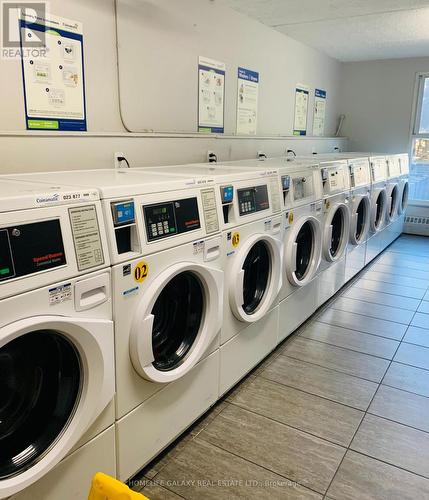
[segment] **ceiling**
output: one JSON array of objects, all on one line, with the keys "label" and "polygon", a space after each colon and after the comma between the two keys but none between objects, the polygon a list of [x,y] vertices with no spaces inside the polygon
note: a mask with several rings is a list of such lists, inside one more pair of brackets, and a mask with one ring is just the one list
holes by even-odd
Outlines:
[{"label": "ceiling", "polygon": [[429,0],[221,0],[232,8],[278,31],[326,53],[343,62],[382,59],[417,57],[429,57]]}]

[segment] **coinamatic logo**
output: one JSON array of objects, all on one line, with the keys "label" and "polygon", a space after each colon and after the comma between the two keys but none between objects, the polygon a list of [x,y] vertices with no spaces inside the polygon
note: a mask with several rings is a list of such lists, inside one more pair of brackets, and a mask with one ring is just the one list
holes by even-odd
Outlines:
[{"label": "coinamatic logo", "polygon": [[41,196],[36,198],[36,203],[41,204],[51,203],[55,203],[59,201],[59,194],[55,193],[57,194],[55,194],[48,196]]},{"label": "coinamatic logo", "polygon": [[46,2],[17,2],[3,1],[1,4],[1,54],[3,59],[10,59],[32,57],[46,57],[45,30],[40,28],[46,18]]}]

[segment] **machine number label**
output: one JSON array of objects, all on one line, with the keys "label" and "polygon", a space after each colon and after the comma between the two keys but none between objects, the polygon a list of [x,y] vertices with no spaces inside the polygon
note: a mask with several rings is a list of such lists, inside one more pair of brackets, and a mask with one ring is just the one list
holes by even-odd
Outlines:
[{"label": "machine number label", "polygon": [[238,232],[234,232],[232,236],[232,245],[235,249],[239,244],[240,242],[240,233]]},{"label": "machine number label", "polygon": [[149,271],[149,266],[147,262],[143,261],[142,261],[138,263],[137,264],[134,270],[134,277],[135,281],[140,283],[143,282],[148,275]]},{"label": "machine number label", "polygon": [[291,212],[289,212],[288,220],[289,224],[292,224],[294,220],[294,214],[291,210]]}]

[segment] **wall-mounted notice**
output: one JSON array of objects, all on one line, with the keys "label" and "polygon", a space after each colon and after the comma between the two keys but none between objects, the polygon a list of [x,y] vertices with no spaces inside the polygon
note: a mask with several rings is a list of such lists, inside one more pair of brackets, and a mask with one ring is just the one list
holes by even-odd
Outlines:
[{"label": "wall-mounted notice", "polygon": [[226,68],[225,63],[199,56],[198,73],[199,82],[198,93],[198,131],[208,133],[224,133],[224,108],[225,86],[225,72]]},{"label": "wall-mounted notice", "polygon": [[326,91],[319,89],[315,89],[314,115],[313,122],[313,136],[323,136],[324,134],[325,117],[326,107]]},{"label": "wall-mounted notice", "polygon": [[307,127],[307,116],[309,97],[310,88],[305,85],[297,84],[295,91],[295,111],[294,122],[293,135],[306,135]]},{"label": "wall-mounted notice", "polygon": [[42,41],[43,46],[39,51],[34,51],[22,58],[22,71],[23,75],[26,121],[27,129],[71,131],[87,131],[85,105],[84,68],[83,57],[83,27],[81,23],[50,15],[43,18],[29,15],[23,12],[20,22],[20,31],[21,49],[27,39],[36,37]]},{"label": "wall-mounted notice", "polygon": [[258,103],[259,77],[259,73],[254,71],[239,67],[238,70],[237,106],[237,112],[236,133],[239,135],[256,135]]}]

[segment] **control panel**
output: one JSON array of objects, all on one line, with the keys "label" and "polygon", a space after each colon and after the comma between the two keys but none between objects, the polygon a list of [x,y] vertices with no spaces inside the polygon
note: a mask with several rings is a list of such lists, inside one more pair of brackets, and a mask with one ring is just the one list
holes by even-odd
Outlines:
[{"label": "control panel", "polygon": [[322,180],[323,190],[325,194],[331,194],[340,191],[344,191],[348,189],[349,185],[347,178],[349,174],[347,169],[347,165],[345,162],[340,164],[329,167],[325,167],[321,169],[321,176]]},{"label": "control panel", "polygon": [[387,158],[388,172],[389,178],[395,178],[400,176],[401,174],[400,160],[399,156],[392,156]]},{"label": "control panel", "polygon": [[147,238],[149,242],[201,228],[200,218],[199,214],[197,197],[184,199],[145,206],[143,206]]},{"label": "control panel", "polygon": [[19,225],[0,229],[0,282],[14,278],[21,277],[59,267],[67,264],[63,242],[60,221],[56,219]]},{"label": "control panel", "polygon": [[237,190],[237,194],[239,211],[239,215],[242,216],[269,209],[269,199],[267,186],[265,183],[264,185],[256,186]]},{"label": "control panel", "polygon": [[373,182],[377,182],[382,181],[387,179],[387,165],[385,157],[372,157],[371,160],[371,173]]},{"label": "control panel", "polygon": [[354,162],[349,165],[350,174],[350,178],[351,188],[355,188],[363,186],[369,186],[371,182],[370,178],[369,165],[368,159],[367,161]]}]

